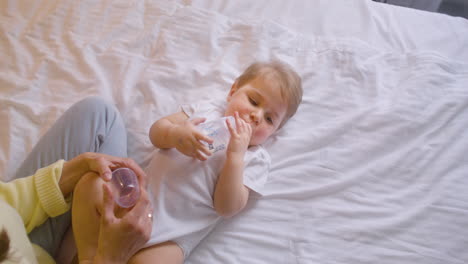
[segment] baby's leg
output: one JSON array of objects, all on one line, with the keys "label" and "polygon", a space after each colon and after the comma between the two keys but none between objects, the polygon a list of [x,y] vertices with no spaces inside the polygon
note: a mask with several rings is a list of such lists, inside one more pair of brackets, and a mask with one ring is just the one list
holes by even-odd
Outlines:
[{"label": "baby's leg", "polygon": [[[74,191],[72,213],[72,225],[76,246],[78,250],[79,261],[87,260],[91,260],[94,258],[98,244],[98,240],[100,223],[100,214],[97,208],[102,208],[103,197],[102,188],[103,181],[96,173],[88,173],[82,177],[76,186]],[[87,250],[87,253],[82,251]]]},{"label": "baby's leg", "polygon": [[171,241],[161,243],[141,250],[132,257],[129,262],[131,264],[142,264],[146,263],[161,264],[182,264],[184,260],[182,249],[175,243]]}]

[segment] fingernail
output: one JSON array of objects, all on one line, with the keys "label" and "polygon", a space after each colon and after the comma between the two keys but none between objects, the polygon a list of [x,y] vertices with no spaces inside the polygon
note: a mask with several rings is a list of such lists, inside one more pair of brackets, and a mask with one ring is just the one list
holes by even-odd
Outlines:
[{"label": "fingernail", "polygon": [[109,180],[111,179],[111,173],[109,172],[105,172],[104,175],[104,179]]}]

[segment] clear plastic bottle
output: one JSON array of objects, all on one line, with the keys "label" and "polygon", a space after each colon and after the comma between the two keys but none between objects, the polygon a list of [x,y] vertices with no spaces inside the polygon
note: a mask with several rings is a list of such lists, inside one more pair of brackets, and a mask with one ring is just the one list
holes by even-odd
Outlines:
[{"label": "clear plastic bottle", "polygon": [[112,177],[110,186],[113,193],[115,202],[121,207],[128,208],[132,206],[136,203],[140,196],[140,190],[137,176],[131,169],[127,168],[120,168],[112,171]]},{"label": "clear plastic bottle", "polygon": [[201,131],[209,137],[213,139],[213,143],[209,144],[203,141],[201,142],[206,145],[211,152],[214,153],[218,151],[226,149],[229,143],[230,133],[226,123],[226,119],[229,119],[230,124],[235,128],[235,120],[233,116],[229,116],[227,117],[223,117],[219,119],[208,121],[202,123],[197,126]]}]

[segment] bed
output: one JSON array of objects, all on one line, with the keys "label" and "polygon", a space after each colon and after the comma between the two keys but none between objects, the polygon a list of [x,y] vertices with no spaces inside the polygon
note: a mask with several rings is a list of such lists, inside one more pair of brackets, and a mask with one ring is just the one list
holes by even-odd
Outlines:
[{"label": "bed", "polygon": [[191,254],[185,263],[447,263],[460,264],[468,262],[468,20],[368,1],[309,0],[281,1],[188,0],[184,1],[51,1],[6,0],[0,3],[0,169],[3,180],[8,180],[40,137],[67,108],[80,99],[93,95],[101,96],[113,102],[121,112],[128,129],[129,156],[145,167],[154,151],[148,137],[148,129],[155,120],[174,111],[183,103],[225,96],[234,79],[253,60],[280,59],[294,66],[303,78],[304,98],[298,112],[283,129],[265,144],[273,162],[264,197],[251,196],[244,211],[218,225]]}]

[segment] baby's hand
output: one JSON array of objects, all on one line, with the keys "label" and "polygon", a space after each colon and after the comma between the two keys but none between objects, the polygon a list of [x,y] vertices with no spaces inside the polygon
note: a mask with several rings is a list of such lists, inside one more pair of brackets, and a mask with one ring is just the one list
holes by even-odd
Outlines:
[{"label": "baby's hand", "polygon": [[205,121],[205,118],[196,118],[191,120],[187,120],[181,125],[176,127],[173,132],[175,137],[175,145],[176,149],[185,155],[191,157],[196,158],[203,161],[207,159],[206,156],[210,156],[211,154],[210,150],[200,141],[204,141],[212,145],[213,140],[204,134],[196,128],[196,124],[197,125]]},{"label": "baby's hand", "polygon": [[250,140],[252,133],[252,129],[250,125],[240,118],[238,112],[235,112],[234,118],[235,118],[236,127],[234,129],[227,118],[226,122],[231,135],[228,147],[227,148],[227,155],[235,154],[239,154],[244,155],[249,146]]}]

